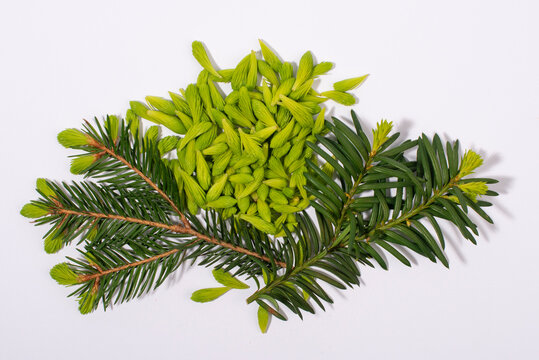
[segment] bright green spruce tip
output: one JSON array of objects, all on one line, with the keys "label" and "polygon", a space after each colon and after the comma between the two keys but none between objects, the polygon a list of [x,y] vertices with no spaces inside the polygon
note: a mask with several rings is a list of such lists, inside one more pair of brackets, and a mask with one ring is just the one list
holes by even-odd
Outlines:
[{"label": "bright green spruce tip", "polygon": [[460,168],[458,176],[460,178],[464,177],[473,173],[475,169],[481,166],[483,162],[483,160],[480,155],[471,150],[467,150],[463,156],[461,162]]},{"label": "bright green spruce tip", "polygon": [[56,232],[54,232],[45,238],[44,243],[44,249],[46,253],[51,254],[57,253],[58,251],[62,249],[64,245],[63,238],[61,235],[56,235]]},{"label": "bright green spruce tip", "polygon": [[485,195],[487,193],[488,189],[486,182],[482,182],[481,181],[477,182],[460,183],[456,186],[462,191],[470,198],[475,202],[477,201],[477,196]]},{"label": "bright green spruce tip", "polygon": [[278,71],[281,69],[282,63],[280,59],[278,57],[267,45],[263,40],[259,39],[259,43],[261,47],[261,51],[264,58],[270,65],[273,69],[273,70]]},{"label": "bright green spruce tip", "polygon": [[260,306],[259,307],[257,312],[257,316],[259,327],[262,333],[266,333],[268,329],[269,321],[269,314],[267,310]]},{"label": "bright green spruce tip", "polygon": [[97,298],[97,294],[91,291],[90,292],[82,295],[79,299],[79,309],[80,313],[84,315],[90,313],[94,310],[96,298]]},{"label": "bright green spruce tip", "polygon": [[59,263],[53,267],[50,271],[50,276],[61,285],[66,285],[66,286],[78,284],[79,282],[79,276],[71,269],[67,263]]},{"label": "bright green spruce tip", "polygon": [[198,290],[194,292],[191,297],[191,300],[202,303],[213,301],[223,295],[227,292],[233,288],[230,287],[220,287],[216,288],[207,288]]},{"label": "bright green spruce tip", "polygon": [[330,62],[321,62],[314,67],[312,75],[313,77],[317,77],[321,75],[323,75],[330,71],[333,68],[334,64]]},{"label": "bright green spruce tip", "polygon": [[354,97],[350,94],[343,92],[334,90],[330,90],[330,91],[321,92],[320,95],[328,98],[340,104],[348,106],[354,105],[356,101]]},{"label": "bright green spruce tip", "polygon": [[73,128],[64,130],[58,134],[57,138],[59,143],[63,146],[67,148],[71,148],[72,147],[88,145],[90,138],[79,130]]},{"label": "bright green spruce tip", "polygon": [[36,189],[40,192],[46,197],[50,197],[55,195],[54,191],[52,190],[48,184],[46,179],[40,178],[39,177],[36,181]]},{"label": "bright green spruce tip", "polygon": [[233,206],[237,203],[237,201],[234,197],[228,196],[222,196],[217,199],[212,201],[207,202],[206,206],[208,206],[217,209],[222,209],[229,208]]},{"label": "bright green spruce tip", "polygon": [[382,120],[378,123],[376,128],[372,130],[373,134],[373,140],[372,149],[373,151],[377,151],[384,142],[388,140],[388,135],[391,131],[393,126],[393,122],[388,122],[386,119]]},{"label": "bright green spruce tip", "polygon": [[29,203],[24,205],[20,212],[21,215],[28,218],[39,218],[45,216],[49,214],[49,210],[42,208],[42,207],[32,203]]},{"label": "bright green spruce tip", "polygon": [[[176,176],[181,195],[185,197],[188,210],[195,216],[199,210],[216,209],[224,219],[231,217],[249,222],[256,228],[271,235],[282,234],[283,225],[291,228],[296,222],[294,213],[304,209],[309,203],[307,192],[303,189],[308,160],[316,161],[316,155],[306,142],[317,143],[316,134],[326,134],[325,108],[320,105],[328,100],[347,105],[355,104],[356,98],[345,91],[332,90],[320,93],[313,88],[314,80],[332,69],[333,64],[329,62],[315,63],[312,52],[306,50],[301,57],[296,71],[292,63],[283,61],[260,39],[261,52],[249,51],[233,69],[217,71],[201,41],[192,42],[193,55],[203,69],[194,82],[168,94],[170,98],[146,96],[146,103],[131,101],[129,124],[138,124],[134,120],[140,117],[163,126],[184,137],[154,137],[163,160]],[[286,201],[278,206],[269,202],[258,202],[259,187],[280,190],[288,187]],[[341,81],[336,87],[342,90],[356,88],[366,77],[359,77]],[[228,93],[219,88],[220,83],[230,83],[232,91]],[[174,156],[174,149],[178,159],[169,160],[169,155]],[[88,164],[84,163],[79,167],[82,172]]]},{"label": "bright green spruce tip", "polygon": [[227,287],[233,288],[236,289],[245,289],[249,288],[249,286],[241,281],[232,276],[231,274],[221,269],[213,269],[212,273],[217,282]]},{"label": "bright green spruce tip", "polygon": [[363,76],[344,80],[334,83],[333,86],[334,90],[338,91],[343,92],[349,91],[354,89],[361,85],[366,79],[369,75],[368,74]]},{"label": "bright green spruce tip", "polygon": [[173,102],[164,98],[155,96],[146,96],[145,98],[146,102],[156,109],[169,115],[175,115],[176,108],[175,107]]},{"label": "bright green spruce tip", "polygon": [[71,165],[70,169],[71,173],[76,174],[81,174],[87,169],[95,162],[96,158],[94,155],[83,155],[75,158],[71,161]]},{"label": "bright green spruce tip", "polygon": [[203,44],[199,41],[193,41],[192,46],[192,51],[193,55],[202,67],[212,74],[218,78],[223,78],[214,68],[207,54]]},{"label": "bright green spruce tip", "polygon": [[299,63],[298,68],[296,75],[296,79],[292,87],[292,90],[295,90],[311,77],[313,69],[313,58],[311,52],[307,51],[301,58]]},{"label": "bright green spruce tip", "polygon": [[145,104],[139,101],[130,101],[130,109],[135,115],[144,119],[148,119],[148,117],[147,113],[149,109],[148,108]]},{"label": "bright green spruce tip", "polygon": [[250,223],[256,228],[264,232],[271,234],[275,234],[276,232],[276,226],[270,222],[266,221],[261,218],[257,216],[244,214],[240,214],[240,219],[244,220]]}]

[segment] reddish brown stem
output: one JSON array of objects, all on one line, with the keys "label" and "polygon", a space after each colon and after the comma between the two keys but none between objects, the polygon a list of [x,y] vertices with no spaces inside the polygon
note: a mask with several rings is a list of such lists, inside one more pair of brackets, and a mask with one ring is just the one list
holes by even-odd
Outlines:
[{"label": "reddish brown stem", "polygon": [[155,183],[145,175],[137,168],[130,163],[124,158],[105,146],[89,136],[89,145],[96,148],[101,150],[121,162],[133,171],[160,194],[172,207],[176,213],[180,216],[181,221],[186,228],[191,228],[191,226],[184,214],[180,211],[176,205]]},{"label": "reddish brown stem", "polygon": [[[141,224],[154,227],[166,229],[173,232],[191,235],[199,240],[201,240],[230,249],[234,251],[258,258],[266,262],[271,262],[270,258],[253,251],[234,245],[200,233],[190,228],[178,225],[170,225],[157,222],[111,214],[106,214],[91,212],[82,212],[58,208],[54,211],[59,214],[81,216],[86,216],[93,217],[97,219],[111,219],[135,223]],[[86,275],[81,277],[82,281],[87,281],[95,278],[99,278],[104,275],[123,270],[127,268],[136,266],[162,258],[178,252],[180,249],[174,249],[165,253],[154,256],[144,260],[128,264],[91,275]],[[276,265],[285,268],[285,262],[275,261]]]},{"label": "reddish brown stem", "polygon": [[94,274],[88,275],[83,275],[79,277],[79,282],[86,282],[95,279],[97,281],[103,276],[116,272],[127,269],[127,268],[134,267],[147,263],[166,257],[178,252],[180,249],[174,249],[167,252],[146,259],[131,263],[126,264],[122,266],[106,270],[107,271],[100,271]]}]

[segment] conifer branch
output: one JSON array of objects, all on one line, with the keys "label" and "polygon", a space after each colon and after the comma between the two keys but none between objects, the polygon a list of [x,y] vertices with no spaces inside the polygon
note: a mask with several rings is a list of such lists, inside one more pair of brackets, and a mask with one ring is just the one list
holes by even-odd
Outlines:
[{"label": "conifer branch", "polygon": [[374,158],[375,152],[371,151],[365,163],[361,172],[355,181],[350,191],[344,194],[347,199],[342,208],[341,214],[337,223],[335,227],[336,231],[335,237],[332,240],[332,242],[336,240],[338,233],[337,233],[340,229],[347,215],[347,211],[354,199],[358,187],[361,183],[364,176],[365,176],[372,165],[372,162]]},{"label": "conifer branch", "polygon": [[79,283],[87,282],[93,280],[99,281],[100,278],[104,276],[124,270],[130,268],[142,265],[151,262],[159,260],[162,258],[172,255],[182,250],[179,249],[173,249],[164,253],[142,260],[130,263],[125,264],[125,265],[105,270],[102,270],[100,267],[96,266],[96,268],[98,271],[97,273],[85,275],[80,275],[78,279],[79,279]]},{"label": "conifer branch", "polygon": [[[106,214],[91,212],[83,212],[60,208],[56,208],[52,213],[55,214],[71,215],[92,217],[96,219],[109,219],[122,221],[144,225],[168,230],[177,233],[191,235],[200,240],[232,250],[236,252],[255,257],[271,264],[271,259],[266,256],[250,250],[225,242],[198,232],[189,227],[185,227],[178,225],[171,225],[140,219],[112,214]],[[275,261],[275,264],[285,269],[286,263],[279,261]],[[148,260],[140,263],[144,263],[158,259],[163,256],[156,256],[154,260],[146,259]],[[137,266],[135,265],[129,265],[128,267],[133,266]]]},{"label": "conifer branch", "polygon": [[179,209],[173,201],[150,179],[142,173],[139,169],[129,162],[124,158],[116,153],[113,149],[107,147],[103,144],[99,142],[95,139],[89,136],[88,145],[100,150],[108,154],[122,163],[132,170],[154,189],[158,192],[160,196],[168,202],[174,210],[180,217],[182,222],[186,228],[192,228],[189,222],[183,213]]},{"label": "conifer branch", "polygon": [[[392,254],[409,267],[409,260],[388,243],[390,242],[406,247],[434,261],[438,258],[444,265],[448,266],[446,258],[429,231],[419,220],[427,216],[436,230],[443,248],[442,233],[435,219],[437,217],[450,221],[460,229],[464,236],[475,242],[467,227],[477,234],[476,227],[457,206],[471,206],[485,219],[490,220],[474,202],[477,194],[486,194],[486,186],[478,185],[468,186],[464,183],[482,184],[496,182],[491,179],[469,179],[465,181],[461,179],[482,163],[471,151],[458,165],[458,144],[453,145],[447,144],[447,154],[441,146],[439,138],[436,134],[432,142],[424,136],[413,142],[406,142],[390,149],[398,134],[388,138],[390,124],[382,122],[373,132],[374,138],[372,148],[357,123],[357,119],[353,113],[357,134],[344,129],[337,118],[331,128],[337,140],[317,139],[328,148],[329,155],[314,145],[308,145],[326,160],[335,178],[331,178],[310,164],[314,172],[307,175],[308,183],[306,187],[315,197],[313,204],[319,215],[320,228],[328,228],[321,219],[334,224],[335,233],[325,233],[331,240],[319,252],[287,269],[286,273],[266,283],[265,287],[258,290],[247,299],[248,304],[255,301],[265,308],[270,306],[262,301],[272,299],[277,300],[299,315],[301,309],[312,312],[312,308],[298,293],[299,289],[327,301],[332,302],[321,289],[314,287],[317,279],[331,281],[320,274],[312,273],[318,266],[341,280],[353,282],[354,267],[346,267],[346,262],[340,263],[340,254],[346,253],[355,256],[357,261],[369,264],[368,258],[374,258],[385,270],[387,266],[373,246],[376,245]],[[417,163],[407,161],[403,155],[404,151],[418,145]],[[460,191],[458,187],[469,190],[469,196],[462,196],[457,199],[451,192]],[[366,190],[375,192],[373,198],[361,194]],[[394,197],[388,194],[387,189],[398,189]],[[359,164],[363,158],[364,167],[351,166],[352,162]],[[388,219],[392,211],[394,219]],[[331,284],[339,288],[339,282]],[[497,195],[489,190],[488,195]],[[403,186],[407,189],[405,194],[402,190]],[[320,305],[319,299],[312,298]],[[398,178],[392,182],[390,178]]]}]

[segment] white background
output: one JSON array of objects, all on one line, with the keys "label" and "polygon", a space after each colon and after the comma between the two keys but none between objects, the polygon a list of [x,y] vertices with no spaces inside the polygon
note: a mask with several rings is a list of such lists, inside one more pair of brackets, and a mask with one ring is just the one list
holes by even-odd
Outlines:
[{"label": "white background", "polygon": [[[0,15],[1,187],[2,196],[0,238],[0,359],[204,359],[290,358],[436,359],[538,359],[539,313],[537,210],[539,92],[538,1],[261,1],[107,1],[4,1]],[[460,139],[464,146],[482,153],[486,164],[480,174],[502,180],[493,188],[501,193],[490,213],[495,221],[494,227],[481,221],[478,247],[466,242],[453,230],[448,230],[450,270],[417,257],[412,269],[390,260],[390,270],[364,269],[362,287],[333,294],[335,305],[302,321],[292,316],[288,322],[273,321],[267,335],[258,333],[255,306],[245,306],[248,291],[231,292],[214,303],[200,304],[188,300],[192,291],[215,284],[206,268],[193,268],[183,271],[155,292],[105,313],[100,309],[88,316],[79,316],[75,300],[65,298],[69,290],[55,284],[47,271],[73,249],[47,256],[41,246],[45,228],[34,227],[18,214],[23,204],[35,197],[35,178],[70,179],[66,150],[56,143],[56,134],[64,128],[80,126],[82,118],[125,112],[129,100],[164,94],[194,81],[200,68],[191,55],[191,40],[203,41],[221,68],[233,67],[251,49],[258,50],[257,38],[264,38],[285,59],[297,62],[305,50],[312,50],[318,61],[327,60],[337,63],[330,76],[323,79],[318,89],[327,89],[334,80],[370,73],[368,81],[354,92],[360,100],[355,107],[368,127],[384,117],[392,121],[408,137],[439,132],[443,139]],[[348,109],[334,107],[334,113],[348,118]]]}]

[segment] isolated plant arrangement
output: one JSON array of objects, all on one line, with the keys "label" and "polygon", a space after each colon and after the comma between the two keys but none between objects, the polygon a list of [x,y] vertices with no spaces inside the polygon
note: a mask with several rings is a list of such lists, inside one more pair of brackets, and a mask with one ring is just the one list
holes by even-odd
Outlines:
[{"label": "isolated plant arrangement", "polygon": [[[201,302],[212,301],[232,289],[250,288],[236,277],[254,280],[257,289],[247,297],[247,303],[257,303],[259,325],[265,333],[270,316],[286,321],[285,307],[299,316],[332,302],[325,289],[329,285],[340,289],[359,285],[360,265],[388,267],[381,253],[387,252],[409,267],[407,250],[448,266],[441,222],[451,223],[473,244],[478,231],[470,216],[470,209],[489,222],[493,222],[482,208],[492,204],[477,197],[498,195],[486,187],[497,180],[469,177],[482,163],[481,157],[472,151],[460,152],[458,141],[443,143],[438,135],[399,141],[399,133],[391,134],[392,123],[382,120],[372,131],[371,140],[352,111],[353,127],[336,118],[326,119],[323,103],[328,100],[352,106],[356,99],[349,93],[367,78],[363,76],[336,82],[331,90],[319,92],[313,88],[313,81],[333,68],[331,62],[314,63],[310,51],[301,56],[296,72],[291,62],[284,62],[260,40],[262,57],[252,51],[233,69],[215,70],[201,42],[193,42],[193,55],[203,68],[196,81],[177,93],[169,93],[170,99],[148,96],[145,103],[133,101],[124,119],[111,115],[91,123],[86,121],[81,129],[66,129],[57,136],[61,145],[79,151],[72,159],[71,172],[84,175],[85,180],[71,183],[37,179],[39,198],[22,207],[21,214],[51,227],[45,235],[45,252],[54,254],[75,240],[81,256],[52,267],[51,276],[60,284],[74,287],[81,314],[89,313],[101,304],[103,308],[135,298],[162,284],[185,261],[213,268],[213,275],[222,286],[195,291],[191,299]],[[176,134],[163,137],[161,125]],[[157,124],[144,129],[141,118]],[[230,84],[231,90],[224,94],[221,84]]]}]

